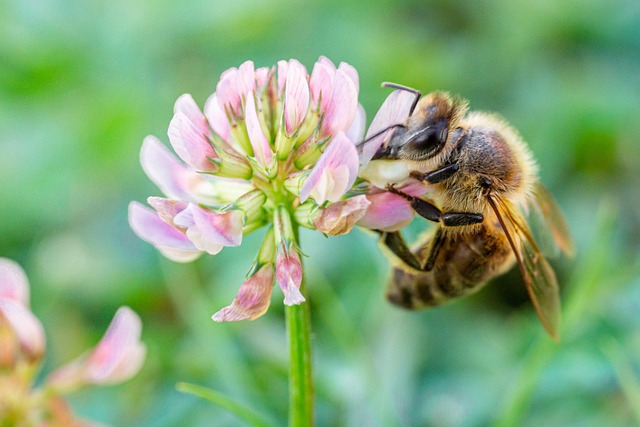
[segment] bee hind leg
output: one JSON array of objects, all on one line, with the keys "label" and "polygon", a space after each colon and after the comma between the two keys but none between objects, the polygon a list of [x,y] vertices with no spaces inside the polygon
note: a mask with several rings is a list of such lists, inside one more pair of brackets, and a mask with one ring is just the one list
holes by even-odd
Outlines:
[{"label": "bee hind leg", "polygon": [[436,230],[428,250],[430,254],[422,260],[423,256],[422,251],[418,251],[419,256],[417,256],[410,250],[400,232],[380,232],[381,236],[380,243],[398,259],[403,265],[415,270],[423,272],[427,272],[432,270],[435,264],[437,257],[445,239],[443,230],[439,226]]}]

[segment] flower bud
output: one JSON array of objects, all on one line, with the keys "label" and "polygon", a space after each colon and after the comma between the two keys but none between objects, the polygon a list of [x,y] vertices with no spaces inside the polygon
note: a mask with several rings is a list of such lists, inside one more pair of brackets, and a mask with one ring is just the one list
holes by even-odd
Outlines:
[{"label": "flower bud", "polygon": [[351,231],[356,222],[360,220],[365,214],[371,203],[367,199],[366,195],[359,195],[345,200],[334,203],[325,208],[320,210],[313,222],[316,229],[326,234],[335,236],[345,234]]}]

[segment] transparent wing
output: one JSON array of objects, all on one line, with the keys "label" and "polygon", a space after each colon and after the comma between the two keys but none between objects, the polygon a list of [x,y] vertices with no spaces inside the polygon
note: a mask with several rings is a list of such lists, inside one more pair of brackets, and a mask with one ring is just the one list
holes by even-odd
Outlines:
[{"label": "transparent wing", "polygon": [[496,194],[489,194],[488,200],[502,227],[513,250],[528,292],[537,313],[544,327],[554,340],[559,340],[560,318],[560,305],[559,290],[555,274],[536,244],[528,227],[517,210]]},{"label": "transparent wing", "polygon": [[541,228],[543,232],[548,230],[551,234],[556,245],[566,256],[572,256],[574,252],[573,244],[567,223],[559,207],[550,193],[543,184],[538,182],[534,189],[535,206],[534,207],[538,214],[538,218],[541,224]]}]

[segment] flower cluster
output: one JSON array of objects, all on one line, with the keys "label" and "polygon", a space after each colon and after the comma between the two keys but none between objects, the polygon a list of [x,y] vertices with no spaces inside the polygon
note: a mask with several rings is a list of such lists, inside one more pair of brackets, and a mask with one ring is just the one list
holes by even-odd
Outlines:
[{"label": "flower cluster", "polygon": [[91,351],[50,374],[41,387],[33,388],[33,382],[39,370],[45,350],[45,337],[42,325],[29,308],[29,284],[25,274],[18,264],[5,258],[0,259],[0,425],[22,425],[73,426],[90,425],[78,420],[72,413],[62,395],[90,385],[113,384],[125,381],[137,373],[143,363],[146,352],[144,345],[140,342],[141,320],[129,307],[121,307],[116,313],[103,338]]},{"label": "flower cluster", "polygon": [[251,60],[222,74],[215,90],[201,111],[191,96],[186,94],[177,99],[168,131],[169,140],[180,161],[157,139],[151,136],[145,139],[141,152],[141,164],[147,175],[167,197],[149,197],[150,209],[136,202],[129,204],[129,223],[139,237],[152,244],[168,258],[181,262],[193,261],[203,253],[216,254],[224,247],[240,245],[244,235],[262,227],[268,227],[264,240],[251,270],[233,302],[212,316],[215,321],[231,321],[257,318],[267,310],[274,282],[279,283],[286,305],[299,304],[305,300],[300,291],[302,271],[297,231],[299,226],[318,230],[331,236],[349,232],[359,220],[364,226],[380,229],[381,221],[389,221],[389,209],[379,209],[388,193],[378,196],[349,192],[357,178],[361,160],[356,145],[363,137],[365,122],[364,111],[357,101],[359,88],[358,74],[352,66],[342,62],[338,67],[322,56],[315,64],[310,75],[297,60],[281,61],[274,68],[255,68]]}]

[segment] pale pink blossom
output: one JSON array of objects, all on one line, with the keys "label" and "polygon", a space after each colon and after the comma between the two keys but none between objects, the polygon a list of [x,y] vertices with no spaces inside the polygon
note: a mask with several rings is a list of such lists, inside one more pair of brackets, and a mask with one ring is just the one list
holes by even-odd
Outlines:
[{"label": "pale pink blossom", "polygon": [[329,235],[337,236],[350,232],[355,224],[364,217],[371,203],[364,194],[331,204],[326,208],[321,208],[319,213],[313,222],[317,230]]},{"label": "pale pink blossom", "polygon": [[39,360],[42,356],[45,350],[46,342],[44,331],[41,323],[29,309],[28,307],[15,300],[0,298],[0,324],[6,322],[14,334],[19,344],[22,353],[27,360],[31,362]]},{"label": "pale pink blossom", "polygon": [[218,102],[216,93],[214,93],[206,100],[204,108],[204,113],[213,132],[225,141],[228,142],[230,138],[230,126],[226,114]]},{"label": "pale pink blossom", "polygon": [[23,269],[16,263],[10,259],[0,258],[0,324],[5,323],[12,331],[22,354],[27,360],[32,362],[40,359],[43,355],[46,343],[43,326],[29,309],[29,283]]},{"label": "pale pink blossom", "polygon": [[185,209],[180,212],[174,217],[173,221],[176,226],[185,228],[188,239],[200,250],[205,251],[210,254],[218,254],[225,246],[240,246],[242,239],[242,231],[244,214],[238,210],[232,210],[225,212],[216,212],[208,211],[196,205],[190,203]]},{"label": "pale pink blossom", "polygon": [[209,132],[209,127],[206,118],[200,110],[192,96],[189,94],[184,94],[176,100],[174,107],[174,115],[179,113],[184,114],[187,118],[196,128],[201,134],[207,135]]},{"label": "pale pink blossom", "polygon": [[346,133],[347,138],[355,143],[358,143],[362,141],[364,136],[364,132],[366,125],[366,116],[364,108],[359,104],[356,110],[355,116],[351,126]]},{"label": "pale pink blossom", "polygon": [[331,97],[326,107],[322,123],[321,134],[332,134],[341,131],[347,131],[351,125],[356,113],[357,105],[357,97],[358,89],[356,84],[348,73],[341,69],[338,69],[333,77]]},{"label": "pale pink blossom", "polygon": [[294,305],[299,304],[305,301],[299,289],[301,285],[303,273],[300,257],[296,250],[291,247],[286,248],[279,248],[276,257],[276,278],[277,282],[285,296],[284,301],[284,305]]},{"label": "pale pink blossom", "polygon": [[143,240],[155,246],[163,255],[172,260],[178,262],[189,262],[198,258],[202,253],[188,237],[174,226],[166,222],[155,212],[137,202],[131,202],[129,205],[129,223],[133,231]]},{"label": "pale pink blossom", "polygon": [[[241,245],[243,236],[266,225],[272,231],[267,233],[255,264],[261,266],[242,286],[234,303],[216,314],[216,320],[235,320],[260,316],[268,305],[268,265],[285,295],[285,304],[298,304],[305,300],[299,290],[302,279],[302,265],[295,227],[321,228],[327,234],[342,234],[348,232],[362,215],[368,202],[364,196],[344,200],[357,177],[359,160],[355,143],[362,140],[365,124],[364,110],[358,105],[359,78],[354,68],[344,62],[337,66],[322,56],[314,65],[312,76],[298,60],[279,61],[274,68],[257,67],[249,60],[222,73],[215,92],[206,101],[203,114],[190,95],[184,95],[175,102],[173,119],[169,127],[169,139],[181,162],[153,137],[146,138],[141,153],[141,162],[145,171],[167,198],[152,197],[147,200],[156,212],[133,202],[129,209],[129,221],[135,233],[171,259],[184,262],[196,259],[201,253],[218,254],[224,247]],[[312,222],[319,214],[318,226]]]},{"label": "pale pink blossom", "polygon": [[214,171],[217,167],[210,161],[218,156],[209,141],[210,131],[206,119],[197,106],[191,95],[185,94],[180,97],[176,102],[174,116],[169,125],[168,134],[170,142],[172,146],[180,158],[189,166],[198,171]]},{"label": "pale pink blossom", "polygon": [[29,305],[29,284],[26,275],[21,267],[15,262],[6,258],[0,258],[0,299],[6,299],[15,301],[26,307]]},{"label": "pale pink blossom", "polygon": [[339,132],[317,162],[309,176],[302,186],[300,193],[300,199],[303,203],[308,197],[312,197],[318,204],[322,204],[326,201],[337,202],[352,185],[357,177],[358,167],[358,158],[357,151],[354,144],[341,132]]},{"label": "pale pink blossom", "polygon": [[172,155],[166,147],[156,138],[152,136],[148,136],[143,143],[140,155],[141,164],[146,174],[160,189],[166,195],[171,198],[206,203],[217,201],[213,185],[203,176],[188,168]]},{"label": "pale pink blossom", "polygon": [[297,130],[304,120],[308,110],[310,97],[307,71],[304,66],[295,60],[290,60],[287,69],[284,100],[284,115],[286,135],[290,136]]},{"label": "pale pink blossom", "polygon": [[273,263],[268,263],[263,266],[242,284],[232,304],[222,309],[213,315],[212,319],[219,322],[236,321],[248,319],[253,320],[265,313],[269,306],[274,282],[274,274],[275,272]]},{"label": "pale pink blossom", "polygon": [[[374,117],[372,122],[366,134],[366,138],[370,138],[377,133],[382,131],[390,126],[403,123],[409,115],[410,108],[415,99],[415,95],[405,90],[395,90],[387,97]],[[361,159],[362,168],[365,168],[386,139],[390,136],[394,129],[388,131],[383,133],[364,144]]]},{"label": "pale pink blossom", "polygon": [[249,93],[245,106],[246,126],[251,145],[253,149],[254,155],[260,166],[267,168],[271,165],[272,157],[272,152],[271,147],[264,133],[260,124],[256,109],[256,100],[253,93]]},{"label": "pale pink blossom", "polygon": [[365,214],[356,224],[366,228],[384,231],[396,231],[402,229],[411,222],[415,214],[410,202],[403,197],[393,193],[387,192],[380,192],[367,195],[367,199],[371,202]]},{"label": "pale pink blossom", "polygon": [[116,313],[104,336],[98,344],[91,352],[60,368],[53,373],[48,380],[49,384],[56,388],[64,390],[71,389],[90,384],[111,384],[118,383],[128,380],[140,370],[146,354],[146,347],[140,341],[142,324],[139,317],[134,311],[127,307],[120,307]]},{"label": "pale pink blossom", "polygon": [[[0,378],[0,424],[71,427],[87,427],[100,425],[76,418],[62,395],[86,385],[119,383],[130,378],[138,372],[143,363],[146,351],[144,345],[140,342],[141,324],[140,318],[131,309],[124,307],[118,310],[105,335],[96,348],[75,361],[56,370],[43,381],[33,382],[40,369],[46,345],[44,331],[40,322],[28,308],[29,283],[22,268],[11,260],[0,258],[0,362],[3,374]],[[51,330],[66,333],[65,325],[51,325]]]}]

